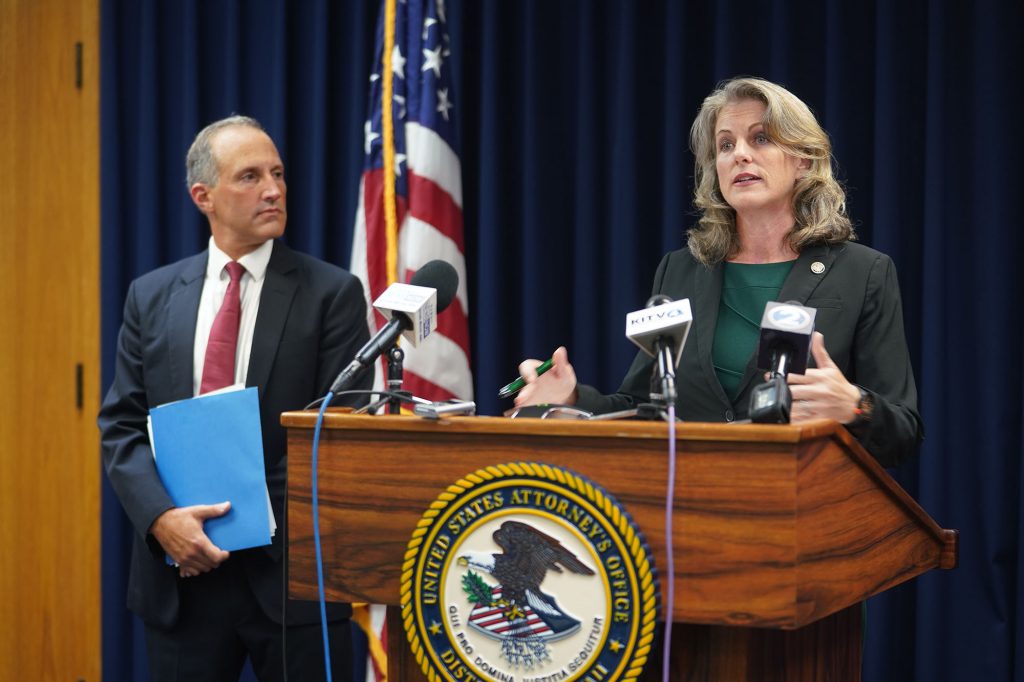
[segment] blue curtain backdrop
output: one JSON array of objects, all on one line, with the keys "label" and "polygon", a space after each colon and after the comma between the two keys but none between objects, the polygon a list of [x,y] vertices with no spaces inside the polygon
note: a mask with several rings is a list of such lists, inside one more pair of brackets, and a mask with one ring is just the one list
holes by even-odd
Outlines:
[{"label": "blue curtain backdrop", "polygon": [[[893,473],[942,526],[961,530],[961,564],[955,571],[934,572],[870,601],[864,680],[1024,680],[1021,538],[1024,519],[1022,495],[1024,340],[1017,318],[1024,287],[1018,268],[1024,239],[1017,208],[1024,143],[1017,119],[1024,110],[1018,48],[1024,10],[1017,0],[785,3],[646,1],[485,2],[448,0],[447,9],[461,138],[473,373],[481,413],[498,414],[505,407],[494,396],[524,357],[544,357],[565,343],[581,380],[614,391],[633,354],[622,335],[623,316],[646,301],[655,267],[663,252],[680,246],[691,223],[692,157],[687,148],[688,128],[701,101],[720,78],[756,74],[785,84],[813,107],[830,133],[861,240],[891,255],[899,268],[908,334],[928,436],[919,458]],[[210,121],[237,111],[258,117],[276,140],[288,169],[290,218],[286,240],[296,248],[347,266],[362,158],[362,132],[378,1],[280,0],[104,0],[102,4],[102,288],[104,385],[109,384],[123,297],[132,277],[202,249],[209,233],[184,189],[183,156],[195,132]],[[124,606],[130,527],[105,483],[103,529],[104,670],[106,680],[147,680],[141,631]]]}]

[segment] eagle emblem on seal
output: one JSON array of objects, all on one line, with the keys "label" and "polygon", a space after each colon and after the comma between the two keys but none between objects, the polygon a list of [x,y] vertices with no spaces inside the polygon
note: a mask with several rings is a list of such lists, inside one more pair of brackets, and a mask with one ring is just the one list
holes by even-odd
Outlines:
[{"label": "eagle emblem on seal", "polygon": [[473,606],[468,624],[476,630],[501,641],[502,654],[511,664],[529,667],[550,657],[546,642],[564,638],[580,630],[580,621],[562,609],[553,595],[543,592],[541,586],[549,570],[562,573],[564,569],[579,575],[594,575],[594,571],[556,539],[525,523],[511,520],[504,522],[491,536],[502,552],[498,553],[469,552],[458,557],[458,565],[484,571],[498,582],[491,585],[479,574],[469,569],[462,579],[463,590]]}]

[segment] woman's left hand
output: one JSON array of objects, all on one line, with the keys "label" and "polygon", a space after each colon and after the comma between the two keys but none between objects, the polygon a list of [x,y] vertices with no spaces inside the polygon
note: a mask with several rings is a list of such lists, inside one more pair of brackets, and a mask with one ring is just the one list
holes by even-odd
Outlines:
[{"label": "woman's left hand", "polygon": [[803,375],[790,373],[786,379],[792,394],[791,422],[805,421],[811,419],[830,418],[844,424],[850,423],[856,416],[856,408],[860,401],[860,390],[848,381],[825,349],[824,338],[820,332],[814,332],[811,341],[811,351],[818,368],[808,368]]}]

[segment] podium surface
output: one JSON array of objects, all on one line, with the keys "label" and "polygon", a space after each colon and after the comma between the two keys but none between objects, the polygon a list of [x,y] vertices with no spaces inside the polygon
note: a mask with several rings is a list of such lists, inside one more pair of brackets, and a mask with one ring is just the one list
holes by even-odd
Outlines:
[{"label": "podium surface", "polygon": [[[675,569],[673,621],[698,625],[794,630],[822,619],[933,568],[953,568],[957,554],[957,532],[942,529],[908,496],[841,425],[827,419],[792,425],[676,423],[677,455],[672,541]],[[326,595],[329,600],[399,604],[402,563],[410,537],[427,507],[451,484],[480,468],[518,461],[547,463],[573,470],[605,488],[627,510],[652,549],[657,570],[666,569],[665,508],[668,468],[667,423],[611,422],[463,417],[432,421],[406,416],[359,416],[328,411],[319,450],[319,506]],[[288,492],[289,592],[293,598],[317,599],[311,512],[311,449],[315,412],[288,412],[281,417],[289,432]]]}]

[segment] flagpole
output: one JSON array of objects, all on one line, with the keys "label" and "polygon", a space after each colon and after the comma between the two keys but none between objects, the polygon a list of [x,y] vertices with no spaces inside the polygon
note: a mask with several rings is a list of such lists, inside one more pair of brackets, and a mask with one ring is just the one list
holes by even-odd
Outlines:
[{"label": "flagpole", "polygon": [[397,232],[398,228],[397,219],[395,182],[395,145],[393,113],[393,77],[392,56],[395,43],[396,19],[396,0],[385,0],[384,42],[383,50],[382,97],[381,105],[383,156],[383,191],[386,245],[386,268],[387,282],[389,286],[398,280],[397,252],[398,248]]}]

